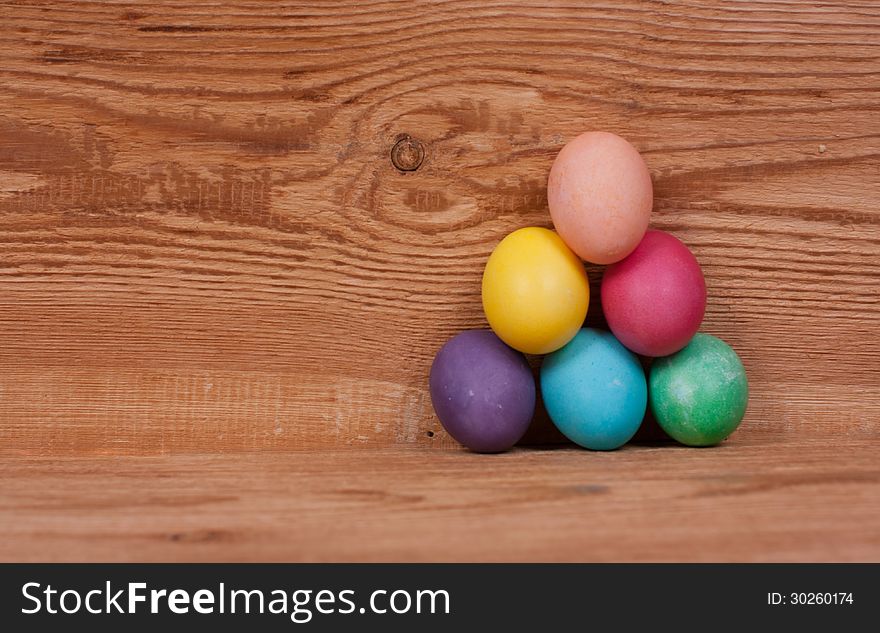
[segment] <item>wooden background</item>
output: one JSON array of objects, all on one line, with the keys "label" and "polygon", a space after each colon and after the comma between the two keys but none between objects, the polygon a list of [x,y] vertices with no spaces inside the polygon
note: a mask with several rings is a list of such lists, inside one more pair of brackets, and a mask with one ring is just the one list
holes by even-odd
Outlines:
[{"label": "wooden background", "polygon": [[[812,545],[785,550],[791,556],[879,557],[880,505],[877,442],[880,437],[880,4],[869,2],[447,2],[3,2],[0,6],[0,461],[6,487],[35,494],[58,484],[43,468],[69,473],[70,495],[88,495],[94,486],[72,475],[129,468],[105,456],[242,455],[240,469],[254,468],[254,453],[380,447],[390,464],[422,463],[405,450],[455,447],[434,418],[426,386],[431,359],[443,341],[464,328],[485,327],[478,288],[490,249],[509,231],[527,225],[549,226],[545,185],[549,166],[562,144],[583,130],[602,129],[622,134],[644,154],[656,188],[653,226],[674,232],[691,247],[703,265],[710,297],[703,329],[725,339],[740,353],[749,373],[752,397],[746,421],[730,444],[745,451],[741,477],[758,476],[769,460],[803,460],[799,486],[817,485],[815,464],[836,457],[831,497],[863,505],[852,549],[828,550],[815,545],[834,531],[812,531]],[[24,492],[9,492],[0,523],[20,530],[0,553],[72,552],[124,559],[123,549],[71,550],[69,542],[30,541],[38,526],[72,524],[64,505],[32,506]],[[404,137],[425,154],[417,169],[402,172],[391,162],[392,147]],[[671,449],[693,484],[706,454]],[[399,548],[375,549],[375,556],[432,556],[398,535]],[[234,531],[242,558],[270,555]],[[558,440],[539,418],[529,442]],[[83,534],[102,534],[83,504]],[[779,544],[767,539],[754,557],[772,558]],[[228,511],[222,508],[194,531],[213,535],[211,521]],[[596,283],[590,322],[601,323]],[[565,558],[558,550],[529,551],[533,557]],[[589,453],[562,451],[572,461],[589,459]],[[393,477],[377,488],[393,496]],[[285,557],[305,551],[288,543]]]}]

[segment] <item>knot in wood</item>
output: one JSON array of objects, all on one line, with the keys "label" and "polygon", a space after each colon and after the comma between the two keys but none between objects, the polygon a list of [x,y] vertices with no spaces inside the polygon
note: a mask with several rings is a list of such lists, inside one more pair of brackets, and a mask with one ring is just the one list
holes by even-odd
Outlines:
[{"label": "knot in wood", "polygon": [[417,170],[424,160],[425,152],[423,144],[419,141],[407,135],[399,139],[392,148],[391,153],[391,160],[393,165],[400,171],[413,171]]}]

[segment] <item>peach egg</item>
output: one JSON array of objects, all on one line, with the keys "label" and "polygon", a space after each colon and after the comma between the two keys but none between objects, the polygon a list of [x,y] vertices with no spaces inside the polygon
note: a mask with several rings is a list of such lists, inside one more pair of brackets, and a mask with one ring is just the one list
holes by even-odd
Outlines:
[{"label": "peach egg", "polygon": [[568,246],[582,259],[597,264],[611,264],[624,258],[636,248],[647,230],[653,201],[652,183],[646,163],[636,149],[624,139],[612,133],[596,131],[581,134],[564,146],[553,163],[548,180],[548,201],[550,213],[556,230]]}]

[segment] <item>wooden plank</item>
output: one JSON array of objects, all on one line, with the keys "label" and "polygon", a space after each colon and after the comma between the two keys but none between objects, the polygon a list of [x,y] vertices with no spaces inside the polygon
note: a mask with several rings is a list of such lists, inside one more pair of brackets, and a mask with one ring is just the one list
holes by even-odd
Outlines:
[{"label": "wooden plank", "polygon": [[[566,140],[587,129],[610,129],[630,139],[646,156],[656,188],[655,226],[673,231],[690,245],[704,265],[710,296],[704,329],[725,338],[742,354],[753,384],[752,406],[741,435],[751,440],[801,436],[859,441],[877,437],[880,335],[880,5],[863,2],[485,2],[349,2],[336,3],[168,2],[7,2],[0,5],[0,455],[78,455],[269,451],[338,446],[451,446],[431,412],[425,381],[432,356],[444,340],[461,329],[485,326],[478,293],[481,269],[494,244],[515,227],[549,224],[544,186],[551,160]],[[390,162],[391,147],[405,133],[423,144],[425,159],[416,171],[400,172]],[[537,429],[533,442],[555,437]],[[594,301],[590,321],[602,322]]]},{"label": "wooden plank", "polygon": [[519,449],[506,455],[484,456],[458,451],[432,451],[428,460],[423,449],[406,448],[260,455],[72,458],[9,458],[0,470],[0,556],[1,560],[200,561],[415,561],[659,561],[880,561],[880,472],[875,443],[842,439],[836,443],[806,438],[796,442],[734,441],[716,449],[689,449],[672,446],[636,446],[607,454],[569,449]]}]

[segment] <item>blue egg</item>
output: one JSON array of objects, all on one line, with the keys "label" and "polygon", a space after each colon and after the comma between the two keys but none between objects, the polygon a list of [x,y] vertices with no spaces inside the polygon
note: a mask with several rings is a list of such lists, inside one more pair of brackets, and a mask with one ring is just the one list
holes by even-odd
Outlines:
[{"label": "blue egg", "polygon": [[545,358],[540,375],[541,390],[544,404],[550,417],[558,429],[572,441],[586,448],[597,450],[610,450],[620,447],[633,437],[643,420],[647,403],[647,388],[645,375],[637,357],[623,346],[610,332],[585,327],[568,344]]}]

